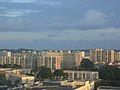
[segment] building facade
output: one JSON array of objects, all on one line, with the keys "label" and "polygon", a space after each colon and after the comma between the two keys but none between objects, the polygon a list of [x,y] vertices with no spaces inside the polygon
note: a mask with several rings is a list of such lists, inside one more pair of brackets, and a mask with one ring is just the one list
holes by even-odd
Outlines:
[{"label": "building facade", "polygon": [[82,60],[85,56],[85,53],[83,51],[77,52],[72,52],[68,51],[70,52],[63,52],[63,58],[62,65],[62,69],[73,69],[79,67],[80,64]]},{"label": "building facade", "polygon": [[98,71],[82,71],[68,70],[63,71],[68,74],[68,80],[75,80],[86,81],[90,80],[88,81],[93,81],[99,79],[99,75]]},{"label": "building facade", "polygon": [[108,63],[112,62],[112,63],[116,61],[119,61],[120,57],[119,56],[119,52],[114,51],[116,50],[112,50],[98,49],[91,49],[90,52],[90,60],[94,62],[95,63],[100,63],[105,62],[103,63]]}]

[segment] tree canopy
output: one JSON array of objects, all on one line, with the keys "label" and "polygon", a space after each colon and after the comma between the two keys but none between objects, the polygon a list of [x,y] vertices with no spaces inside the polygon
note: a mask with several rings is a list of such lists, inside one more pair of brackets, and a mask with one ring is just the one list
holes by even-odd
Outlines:
[{"label": "tree canopy", "polygon": [[50,68],[45,67],[41,67],[40,70],[37,75],[38,79],[41,80],[42,78],[42,80],[46,79],[50,79],[52,77],[52,73]]},{"label": "tree canopy", "polygon": [[81,66],[79,67],[86,70],[93,69],[94,68],[94,64],[91,60],[90,62],[90,59],[83,59],[81,62]]},{"label": "tree canopy", "polygon": [[0,85],[4,85],[6,81],[6,78],[5,73],[1,72],[0,73]]},{"label": "tree canopy", "polygon": [[53,76],[63,76],[64,72],[62,71],[64,70],[58,69],[53,72]]},{"label": "tree canopy", "polygon": [[20,65],[14,64],[3,64],[5,65],[0,65],[1,68],[13,68],[17,69],[22,68]]},{"label": "tree canopy", "polygon": [[108,80],[120,80],[120,68],[116,67],[118,66],[113,66],[105,65],[99,69],[99,76],[101,79]]},{"label": "tree canopy", "polygon": [[99,76],[100,80],[96,81],[95,84],[95,90],[97,90],[97,87],[102,86],[115,86],[119,87],[120,85],[120,68],[116,66],[110,66],[107,64],[105,64],[105,65],[99,68]]}]

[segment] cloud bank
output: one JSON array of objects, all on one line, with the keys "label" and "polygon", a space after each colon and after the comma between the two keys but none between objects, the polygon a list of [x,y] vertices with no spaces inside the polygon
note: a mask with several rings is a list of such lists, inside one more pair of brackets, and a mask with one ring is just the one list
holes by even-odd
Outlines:
[{"label": "cloud bank", "polygon": [[[0,42],[3,43],[3,48],[5,44],[7,46],[9,46],[10,45],[6,43],[11,43],[11,47],[13,46],[17,47],[17,44],[20,48],[20,46],[31,45],[31,47],[44,47],[42,46],[48,47],[50,46],[47,45],[51,45],[50,47],[54,47],[58,48],[58,47],[62,48],[69,47],[69,44],[71,48],[81,47],[88,47],[86,46],[92,44],[91,47],[96,46],[106,47],[106,46],[110,44],[111,46],[109,47],[117,47],[118,49],[117,43],[119,46],[120,28],[120,11],[119,13],[120,8],[119,5],[120,1],[118,0],[114,1],[100,0],[91,0],[93,1],[87,0],[0,0]],[[100,44],[100,42],[102,43],[104,44]]]}]

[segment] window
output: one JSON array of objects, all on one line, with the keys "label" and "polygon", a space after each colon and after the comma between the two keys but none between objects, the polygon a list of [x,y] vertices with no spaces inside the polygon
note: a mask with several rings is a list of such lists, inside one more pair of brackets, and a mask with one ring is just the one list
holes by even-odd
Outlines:
[{"label": "window", "polygon": [[85,79],[85,73],[83,73],[83,79]]},{"label": "window", "polygon": [[90,74],[86,74],[87,78],[85,79],[90,80]]},{"label": "window", "polygon": [[82,73],[79,73],[79,79],[82,80]]}]

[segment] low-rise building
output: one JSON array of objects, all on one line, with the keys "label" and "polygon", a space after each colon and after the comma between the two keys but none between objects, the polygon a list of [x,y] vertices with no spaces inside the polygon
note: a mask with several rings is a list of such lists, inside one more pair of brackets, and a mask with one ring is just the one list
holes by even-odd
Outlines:
[{"label": "low-rise building", "polygon": [[19,74],[11,73],[7,73],[6,76],[6,78],[10,80],[14,85],[15,83],[22,84],[28,84],[33,85],[34,83],[35,77],[33,76],[31,76],[23,74]]},{"label": "low-rise building", "polygon": [[96,89],[98,90],[120,90],[120,87],[108,86],[101,86]]},{"label": "low-rise building", "polygon": [[93,81],[99,79],[99,76],[98,71],[82,71],[68,70],[63,71],[68,74],[68,80],[75,80],[86,81],[90,80],[88,81]]}]

